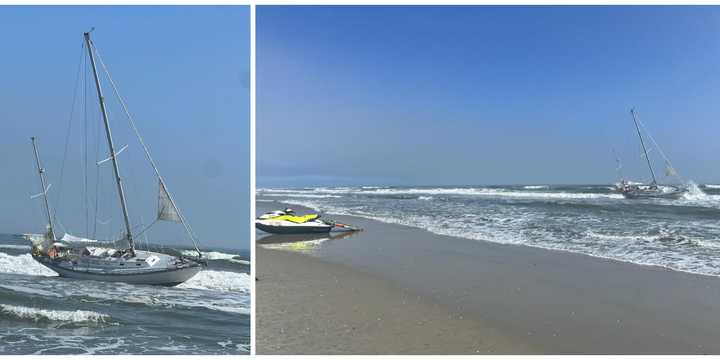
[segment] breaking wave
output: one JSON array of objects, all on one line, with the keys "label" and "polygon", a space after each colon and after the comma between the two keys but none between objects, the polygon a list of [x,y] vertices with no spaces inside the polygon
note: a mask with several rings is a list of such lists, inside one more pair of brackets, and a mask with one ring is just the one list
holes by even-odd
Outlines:
[{"label": "breaking wave", "polygon": [[248,274],[223,271],[205,270],[200,272],[188,281],[177,286],[179,288],[186,288],[212,290],[216,290],[236,292],[249,293],[250,289],[250,277]]},{"label": "breaking wave", "polygon": [[[328,214],[357,216],[388,223],[410,226],[438,234],[505,244],[520,245],[571,252],[639,264],[665,267],[670,269],[720,277],[720,265],[716,260],[720,255],[720,195],[706,193],[694,183],[688,182],[688,192],[680,199],[654,199],[628,200],[607,185],[567,185],[543,188],[539,185],[496,187],[410,187],[335,189],[318,188],[313,191],[322,192],[333,191],[353,194],[342,198],[316,199],[290,198],[279,200],[284,203],[305,207]],[[413,199],[424,201],[405,201]]]},{"label": "breaking wave", "polygon": [[[347,188],[329,189],[331,188],[317,188],[314,190],[303,190],[302,197],[311,198],[328,198],[329,196],[319,194],[349,194],[372,195],[442,195],[475,196],[512,197],[562,199],[623,199],[622,194],[612,193],[582,193],[560,192],[519,191],[510,189],[498,188],[377,188],[369,189]],[[271,189],[265,189],[258,192],[259,195],[270,196],[301,197],[295,194],[296,190],[279,189],[275,190]],[[528,190],[535,189],[546,189],[549,187],[537,185],[523,187]]]},{"label": "breaking wave", "polygon": [[45,267],[33,259],[30,254],[24,254],[15,256],[0,252],[0,272],[6,273],[43,276],[57,276],[57,273]]},{"label": "breaking wave", "polygon": [[32,288],[27,286],[17,286],[4,284],[0,284],[0,288],[13,291],[15,292],[28,294],[33,295],[37,295],[49,297],[57,297],[61,298],[63,296],[56,293],[44,290]]},{"label": "breaking wave", "polygon": [[5,316],[21,320],[28,320],[36,322],[46,321],[68,323],[107,323],[111,319],[108,315],[90,311],[78,310],[73,311],[57,310],[41,309],[29,307],[10,305],[4,304],[0,304],[0,312]]},{"label": "breaking wave", "polygon": [[4,244],[0,244],[0,248],[6,249],[23,250],[29,250],[32,248],[28,245],[22,245]]}]

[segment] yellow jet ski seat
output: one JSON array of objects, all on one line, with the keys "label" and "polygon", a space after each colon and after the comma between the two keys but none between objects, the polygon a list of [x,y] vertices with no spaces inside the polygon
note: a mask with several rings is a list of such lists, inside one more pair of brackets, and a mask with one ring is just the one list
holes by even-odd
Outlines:
[{"label": "yellow jet ski seat", "polygon": [[306,215],[301,216],[289,215],[282,215],[271,218],[273,220],[284,220],[299,224],[301,223],[305,223],[317,219],[321,216],[317,214],[308,214]]}]

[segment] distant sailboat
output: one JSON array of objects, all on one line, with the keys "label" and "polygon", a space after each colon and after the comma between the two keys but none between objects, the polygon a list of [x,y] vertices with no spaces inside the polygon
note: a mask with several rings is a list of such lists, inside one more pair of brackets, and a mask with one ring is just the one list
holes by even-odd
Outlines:
[{"label": "distant sailboat", "polygon": [[[158,208],[156,220],[176,222],[183,224],[198,256],[175,256],[157,252],[137,250],[135,244],[126,202],[124,188],[120,175],[117,156],[124,148],[116,153],[105,104],[105,100],[96,66],[96,50],[89,33],[84,33],[84,40],[91,66],[106,135],[110,156],[97,164],[111,160],[125,227],[124,235],[116,241],[101,241],[82,238],[68,234],[58,239],[48,198],[49,185],[46,186],[45,171],[41,164],[36,138],[32,138],[33,151],[42,188],[42,192],[36,196],[42,196],[45,213],[47,217],[47,230],[45,234],[31,234],[26,236],[32,243],[32,255],[34,259],[64,277],[89,280],[172,286],[185,282],[207,266],[207,262],[203,259],[196,240],[188,224],[177,207],[146,146],[130,118],[132,126],[158,180]],[[100,58],[100,63],[104,69],[117,95],[117,90]],[[118,95],[121,104],[128,115],[124,102]]]},{"label": "distant sailboat", "polygon": [[[648,153],[636,116],[634,109],[630,110],[645,158],[652,180],[651,184],[633,183],[622,179],[617,189],[622,193],[625,198],[631,199],[654,198],[666,198],[675,199],[680,197],[687,192],[687,189],[671,185],[658,185],[654,171]],[[679,176],[668,160],[663,154],[666,164],[666,176]],[[655,142],[655,146],[659,148]]]}]

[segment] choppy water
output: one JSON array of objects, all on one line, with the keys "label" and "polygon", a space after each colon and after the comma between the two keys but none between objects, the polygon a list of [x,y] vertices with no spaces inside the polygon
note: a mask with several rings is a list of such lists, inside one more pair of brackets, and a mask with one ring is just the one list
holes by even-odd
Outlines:
[{"label": "choppy water", "polygon": [[36,262],[29,253],[31,247],[21,236],[0,234],[0,354],[249,354],[250,334],[250,283],[248,254],[230,254],[219,251],[208,251],[209,267],[185,283],[174,287],[145,286],[65,279]]},{"label": "choppy water", "polygon": [[309,207],[326,213],[358,216],[421,228],[439,234],[456,236],[469,239],[530,246],[580,253],[640,264],[661,266],[676,270],[720,276],[720,185],[709,184],[700,186],[692,185],[689,193],[679,200],[629,200],[616,193],[612,185],[572,185],[568,186],[546,185],[468,187],[346,187],[324,188],[283,188],[257,189],[258,201],[276,200]]}]

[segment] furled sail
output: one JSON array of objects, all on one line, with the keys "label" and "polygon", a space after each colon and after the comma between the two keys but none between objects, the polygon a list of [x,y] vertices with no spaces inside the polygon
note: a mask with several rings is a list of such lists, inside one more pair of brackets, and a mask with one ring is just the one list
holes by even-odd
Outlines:
[{"label": "furled sail", "polygon": [[157,217],[159,221],[160,220],[171,221],[181,223],[182,221],[178,211],[170,199],[169,195],[162,181],[159,181],[158,213]]}]

